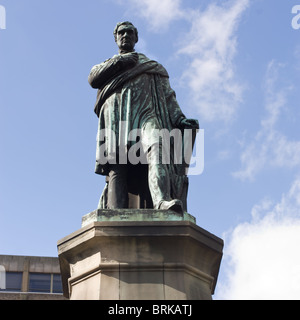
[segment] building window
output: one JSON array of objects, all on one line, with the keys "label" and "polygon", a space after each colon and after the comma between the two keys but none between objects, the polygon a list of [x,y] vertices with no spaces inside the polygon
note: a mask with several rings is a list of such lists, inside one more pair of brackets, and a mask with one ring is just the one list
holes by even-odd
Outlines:
[{"label": "building window", "polygon": [[50,292],[51,284],[51,274],[35,273],[30,273],[29,278],[29,292],[41,292],[48,293]]},{"label": "building window", "polygon": [[52,293],[62,293],[63,291],[62,286],[61,275],[59,274],[53,274],[52,277],[53,275],[52,288]]},{"label": "building window", "polygon": [[42,293],[62,293],[61,275],[59,274],[54,274],[34,273],[30,273],[29,276],[29,292]]},{"label": "building window", "polygon": [[6,272],[5,275],[6,285],[5,289],[1,290],[0,291],[17,292],[21,292],[22,284],[22,272]]}]

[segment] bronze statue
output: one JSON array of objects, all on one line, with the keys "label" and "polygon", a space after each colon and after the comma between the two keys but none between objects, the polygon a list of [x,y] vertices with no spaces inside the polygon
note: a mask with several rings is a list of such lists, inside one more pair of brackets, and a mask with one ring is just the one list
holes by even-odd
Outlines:
[{"label": "bronze statue", "polygon": [[[106,176],[107,183],[100,199],[98,208],[150,208],[176,211],[181,212],[186,209],[186,200],[188,181],[185,171],[185,165],[174,163],[174,157],[171,157],[170,163],[156,162],[150,161],[154,154],[162,154],[164,151],[155,133],[166,128],[169,132],[176,128],[182,130],[186,128],[193,129],[199,129],[198,121],[193,119],[187,119],[182,112],[176,100],[175,93],[170,87],[168,74],[164,67],[155,61],[149,59],[143,54],[135,52],[134,48],[138,40],[138,30],[129,22],[118,23],[114,31],[115,40],[119,48],[119,54],[92,68],[88,80],[91,86],[98,90],[97,99],[94,110],[99,118],[97,141],[96,162],[95,173]],[[143,153],[144,162],[136,164],[128,163],[128,151],[139,142],[141,147],[137,152]],[[132,132],[139,132],[135,137]],[[173,150],[176,146],[172,145]]]}]

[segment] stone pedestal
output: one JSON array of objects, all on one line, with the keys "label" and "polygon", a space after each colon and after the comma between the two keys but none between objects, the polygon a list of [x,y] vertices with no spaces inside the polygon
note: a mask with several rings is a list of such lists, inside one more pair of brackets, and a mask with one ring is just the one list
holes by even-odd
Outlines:
[{"label": "stone pedestal", "polygon": [[60,262],[63,285],[64,295],[71,299],[94,300],[184,300],[188,299],[201,300],[211,299],[215,288],[222,255],[223,241],[196,225],[193,216],[160,210],[128,210],[97,210],[88,215],[83,217],[83,227],[79,230],[64,238],[58,242],[58,253]]}]

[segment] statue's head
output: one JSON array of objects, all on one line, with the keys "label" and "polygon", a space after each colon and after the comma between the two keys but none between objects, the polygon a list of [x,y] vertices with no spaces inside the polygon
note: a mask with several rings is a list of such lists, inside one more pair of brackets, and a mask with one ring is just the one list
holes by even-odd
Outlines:
[{"label": "statue's head", "polygon": [[134,50],[135,45],[138,41],[138,33],[137,28],[130,22],[126,21],[124,22],[118,23],[114,30],[114,34],[115,40],[120,50],[129,52]]}]

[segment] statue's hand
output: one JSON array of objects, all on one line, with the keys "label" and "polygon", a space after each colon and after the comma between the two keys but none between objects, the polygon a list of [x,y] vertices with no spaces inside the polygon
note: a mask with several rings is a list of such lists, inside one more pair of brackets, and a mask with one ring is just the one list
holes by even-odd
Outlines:
[{"label": "statue's hand", "polygon": [[122,66],[122,67],[126,68],[128,67],[132,67],[137,63],[138,59],[138,53],[134,52],[129,52],[131,53],[128,53],[120,55],[120,60],[119,60]]},{"label": "statue's hand", "polygon": [[186,119],[186,118],[182,120],[181,121],[179,125],[180,128],[185,129],[199,129],[199,124],[198,120],[194,119]]}]

